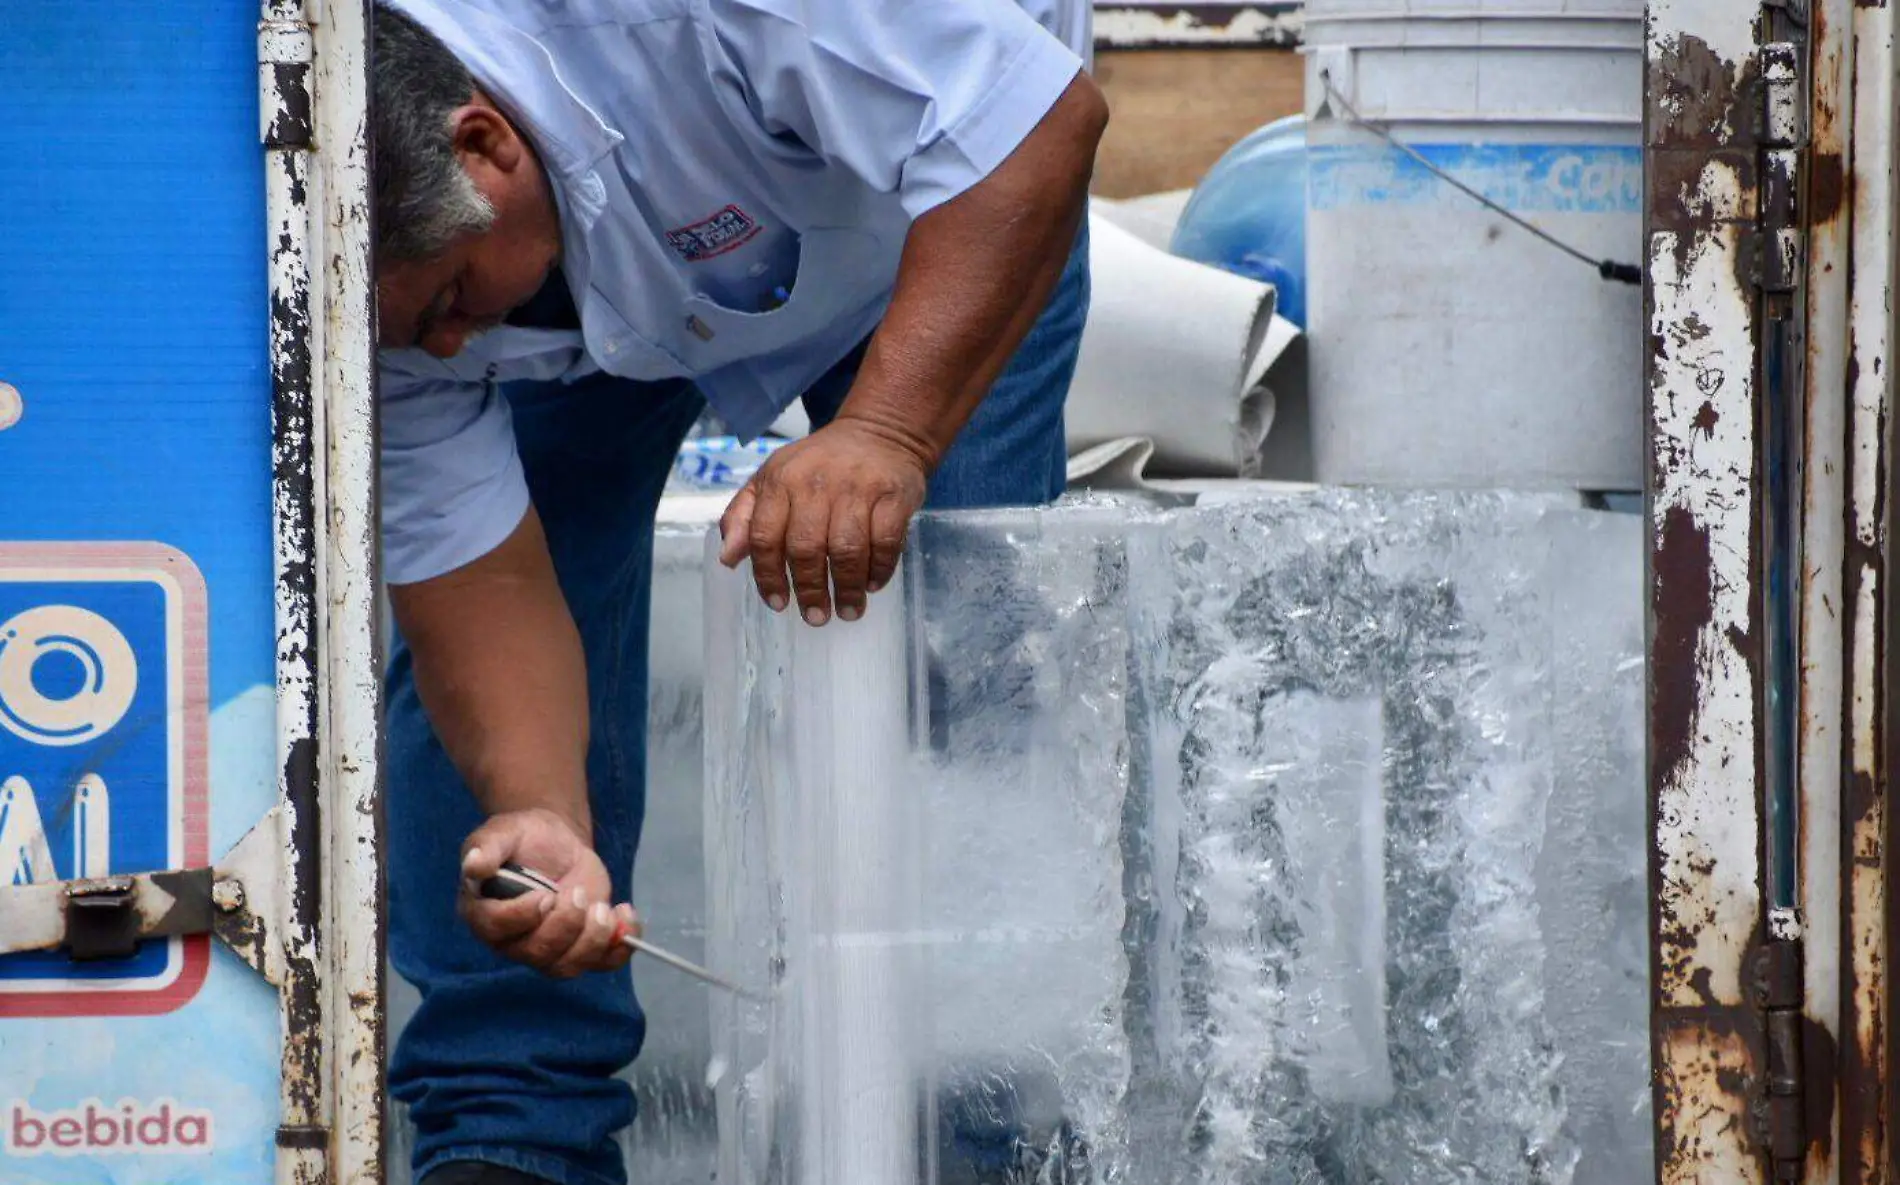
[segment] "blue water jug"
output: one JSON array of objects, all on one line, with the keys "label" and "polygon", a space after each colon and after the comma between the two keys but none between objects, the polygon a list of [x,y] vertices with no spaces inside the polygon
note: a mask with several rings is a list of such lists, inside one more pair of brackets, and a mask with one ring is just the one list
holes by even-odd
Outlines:
[{"label": "blue water jug", "polygon": [[1303,116],[1290,116],[1271,123],[1247,135],[1219,159],[1195,189],[1178,222],[1170,246],[1171,253],[1275,285],[1278,292],[1277,313],[1304,328],[1306,165],[1306,142]]}]

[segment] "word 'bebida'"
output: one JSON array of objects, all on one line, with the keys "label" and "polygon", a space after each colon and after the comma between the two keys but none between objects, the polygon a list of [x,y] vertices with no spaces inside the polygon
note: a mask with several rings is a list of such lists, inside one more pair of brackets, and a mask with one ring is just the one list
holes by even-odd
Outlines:
[{"label": "word 'bebida'", "polygon": [[5,1151],[12,1156],[207,1153],[213,1148],[212,1114],[206,1110],[184,1107],[168,1099],[149,1104],[125,1098],[116,1107],[94,1099],[72,1108],[41,1112],[20,1101],[11,1103]]}]

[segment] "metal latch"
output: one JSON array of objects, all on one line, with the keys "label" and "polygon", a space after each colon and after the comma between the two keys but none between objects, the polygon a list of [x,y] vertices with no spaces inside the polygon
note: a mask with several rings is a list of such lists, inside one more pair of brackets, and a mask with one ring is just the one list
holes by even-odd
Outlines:
[{"label": "metal latch", "polygon": [[139,940],[139,923],[134,908],[134,882],[127,877],[77,883],[69,889],[66,911],[66,949],[74,961],[91,961],[128,958],[136,951]]},{"label": "metal latch", "polygon": [[74,961],[89,962],[132,957],[144,941],[212,933],[273,984],[282,983],[284,968],[281,922],[282,845],[278,810],[271,811],[214,867],[0,887],[0,954],[40,950],[62,950]]},{"label": "metal latch", "polygon": [[[132,877],[112,877],[71,882],[66,887],[64,948],[75,962],[130,958],[144,939],[208,932],[210,928],[210,871],[164,873],[164,888],[152,881],[144,894],[139,881]],[[159,895],[170,899],[162,902],[151,899]]]}]

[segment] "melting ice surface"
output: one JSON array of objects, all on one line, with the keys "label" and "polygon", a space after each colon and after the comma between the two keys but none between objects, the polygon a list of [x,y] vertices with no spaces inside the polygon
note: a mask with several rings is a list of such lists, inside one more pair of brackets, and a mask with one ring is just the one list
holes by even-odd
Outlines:
[{"label": "melting ice surface", "polygon": [[782,1185],[1019,1182],[1600,1184],[1644,1179],[1650,1171],[1644,930],[1641,522],[1526,496],[1325,492],[1156,513],[1092,506],[932,517],[920,522],[901,580],[860,624],[814,631],[763,611],[740,576],[712,567],[707,584],[705,855],[707,957],[717,969],[775,993],[769,1005],[715,997],[710,1006],[718,1181]]}]

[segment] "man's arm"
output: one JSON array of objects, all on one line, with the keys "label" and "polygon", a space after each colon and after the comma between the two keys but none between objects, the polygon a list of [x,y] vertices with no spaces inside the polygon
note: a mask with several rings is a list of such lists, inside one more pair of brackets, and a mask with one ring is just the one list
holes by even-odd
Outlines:
[{"label": "man's arm", "polygon": [[777,610],[794,596],[806,620],[821,625],[835,609],[847,622],[861,616],[867,596],[891,579],[910,520],[922,503],[929,476],[1040,314],[1069,257],[1086,205],[1095,152],[1107,122],[1107,106],[1090,78],[1079,74],[1025,140],[985,180],[917,218],[906,241],[891,305],[835,423],[776,453],[734,501],[722,522],[723,560],[729,567],[750,555],[760,594]]},{"label": "man's arm", "polygon": [[[429,580],[390,587],[391,608],[412,657],[415,685],[434,731],[489,820],[464,843],[464,874],[471,882],[492,875],[504,861],[519,861],[558,879],[562,893],[507,902],[483,900],[466,885],[460,909],[477,935],[508,956],[563,976],[625,962],[627,950],[615,943],[608,874],[592,850],[585,763],[589,726],[585,666],[578,634],[556,579],[539,519],[531,508],[502,545],[460,568]],[[625,911],[616,920],[633,923]]]},{"label": "man's arm", "polygon": [[531,509],[513,533],[496,549],[469,564],[434,579],[389,588],[394,617],[413,656],[416,688],[436,734],[486,814],[541,807],[560,816],[583,838],[592,840],[584,769],[589,727],[585,669],[578,634],[556,581],[539,518]]}]

